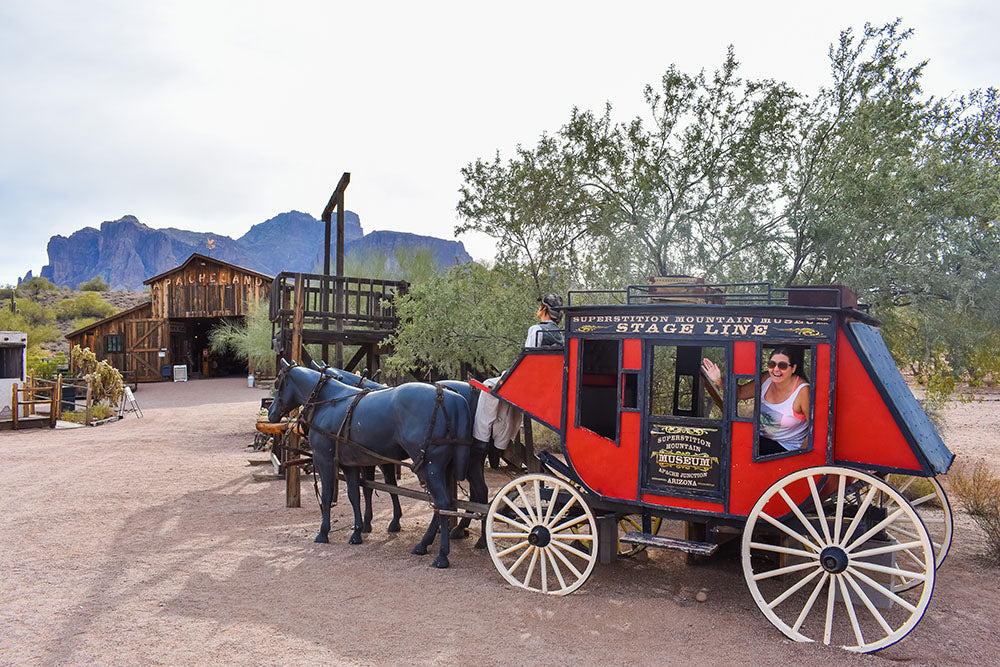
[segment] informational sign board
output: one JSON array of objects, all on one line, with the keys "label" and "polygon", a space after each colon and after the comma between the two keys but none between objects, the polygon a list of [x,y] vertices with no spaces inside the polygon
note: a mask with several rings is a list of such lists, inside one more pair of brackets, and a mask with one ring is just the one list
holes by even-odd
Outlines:
[{"label": "informational sign board", "polygon": [[648,440],[645,483],[648,490],[669,493],[681,492],[685,494],[712,495],[719,494],[721,478],[722,430],[717,428],[709,428],[656,424],[651,427]]},{"label": "informational sign board", "polygon": [[572,315],[568,322],[570,334],[657,337],[688,337],[701,339],[724,338],[753,340],[778,337],[784,340],[814,340],[831,338],[835,331],[832,315],[822,314],[790,318],[730,314],[638,313],[605,315]]}]

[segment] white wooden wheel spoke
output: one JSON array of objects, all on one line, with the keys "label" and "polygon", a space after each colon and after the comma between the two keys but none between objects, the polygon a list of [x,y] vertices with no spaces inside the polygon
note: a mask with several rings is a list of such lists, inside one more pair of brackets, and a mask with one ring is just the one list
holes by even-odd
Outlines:
[{"label": "white wooden wheel spoke", "polygon": [[819,554],[815,552],[810,552],[798,549],[763,543],[753,542],[750,545],[751,548],[765,551],[798,556],[806,558],[815,559],[819,559]]},{"label": "white wooden wheel spoke", "polygon": [[822,577],[815,587],[799,614],[793,627],[792,628],[793,632],[797,633],[814,605],[824,585],[830,577],[829,573],[824,572]]},{"label": "white wooden wheel spoke", "polygon": [[914,500],[910,500],[911,504],[915,507],[919,506],[933,499],[937,498],[937,492],[932,492]]},{"label": "white wooden wheel spoke", "polygon": [[588,520],[588,515],[580,515],[580,516],[569,520],[561,524],[550,529],[552,533],[559,533]]},{"label": "white wooden wheel spoke", "polygon": [[525,577],[522,581],[522,584],[526,587],[528,587],[538,559],[538,555],[541,550],[534,546]]},{"label": "white wooden wheel spoke", "polygon": [[815,482],[813,476],[808,476],[807,479],[813,501],[823,533],[825,540],[820,544],[829,544],[832,542],[826,518]]},{"label": "white wooden wheel spoke", "polygon": [[486,540],[491,559],[500,575],[513,586],[552,595],[565,595],[577,589],[590,575],[597,561],[598,543],[596,519],[580,492],[565,480],[541,473],[530,473],[510,481],[493,497],[486,519]]},{"label": "white wooden wheel spoke", "polygon": [[859,646],[863,645],[866,643],[857,618],[854,607],[848,588],[847,583],[842,575],[836,578],[839,583],[842,599],[850,620],[853,632]]},{"label": "white wooden wheel spoke", "polygon": [[884,574],[888,574],[912,580],[922,581],[926,578],[926,574],[877,564],[864,561],[856,560],[852,559],[850,564],[854,567]]},{"label": "white wooden wheel spoke", "polygon": [[848,546],[845,549],[850,552],[859,545],[862,544],[870,538],[883,530],[886,526],[890,524],[904,512],[904,508],[900,508],[891,514],[857,538]]},{"label": "white wooden wheel spoke", "polygon": [[846,475],[839,475],[838,486],[834,533],[833,537],[835,543],[839,544],[843,522],[843,513],[845,502]]},{"label": "white wooden wheel spoke", "polygon": [[511,567],[507,570],[508,574],[512,575],[518,568],[536,549],[534,546],[529,545],[528,549],[517,559]]},{"label": "white wooden wheel spoke", "polygon": [[797,533],[781,522],[763,512],[760,512],[759,516],[763,519],[789,536],[797,540],[817,553],[822,550],[815,544],[810,542],[803,536]]},{"label": "white wooden wheel spoke", "polygon": [[832,637],[832,631],[835,606],[835,579],[831,576],[828,587],[827,598],[827,604],[824,625],[823,644],[830,645]]},{"label": "white wooden wheel spoke", "polygon": [[572,554],[580,558],[585,559],[589,558],[590,554],[581,551],[567,544],[563,544],[562,542],[556,542],[554,541],[550,543],[555,547],[562,550]]},{"label": "white wooden wheel spoke", "polygon": [[[743,573],[751,594],[764,616],[786,636],[797,641],[814,641],[858,652],[876,651],[902,639],[915,627],[925,612],[933,590],[935,557],[933,541],[917,510],[898,490],[876,475],[833,465],[795,470],[772,484],[759,498],[748,515],[741,548]],[[789,507],[788,525],[765,512],[765,506],[773,512],[775,505]],[[776,543],[779,537],[794,538],[794,544]],[[900,526],[914,537],[905,537],[893,530]],[[826,597],[822,612],[816,611],[822,593]]]},{"label": "white wooden wheel spoke", "polygon": [[822,568],[815,568],[812,572],[808,574],[779,596],[770,602],[769,602],[767,606],[772,609],[780,604],[793,595],[810,582],[810,581],[823,572]]},{"label": "white wooden wheel spoke", "polygon": [[842,546],[852,537],[859,524],[860,519],[870,506],[877,489],[873,486],[869,488],[864,500],[848,527],[838,544]]},{"label": "white wooden wheel spoke", "polygon": [[522,529],[526,535],[530,531],[530,527],[522,523],[518,522],[513,519],[502,514],[496,514],[496,519],[516,528]]},{"label": "white wooden wheel spoke", "polygon": [[778,492],[807,531],[818,546],[824,544],[823,540],[813,527],[811,523],[803,513],[796,503],[790,497],[782,487]]},{"label": "white wooden wheel spoke", "polygon": [[752,575],[755,581],[776,577],[808,569],[817,567],[817,563],[813,562],[796,564],[759,573]]},{"label": "white wooden wheel spoke", "polygon": [[531,503],[523,489],[520,485],[515,487],[520,498],[524,505],[524,511],[529,518],[528,523],[535,524],[539,522]]},{"label": "white wooden wheel spoke", "polygon": [[[906,490],[910,488],[910,487],[914,482],[918,478],[911,476],[902,485],[897,488],[900,493],[905,493]],[[912,500],[910,504],[916,504]]]},{"label": "white wooden wheel spoke", "polygon": [[912,612],[917,609],[907,601],[875,580],[854,568],[850,565],[846,571],[858,579],[875,589],[901,606]]},{"label": "white wooden wheel spoke", "polygon": [[514,511],[517,515],[525,524],[530,525],[534,523],[531,519],[522,512],[510,499],[505,496],[502,496],[501,499],[510,509]]},{"label": "white wooden wheel spoke", "polygon": [[856,594],[866,607],[872,616],[887,634],[891,634],[893,631],[891,627],[887,622],[882,614],[877,609],[868,596],[849,573],[845,571],[842,575],[843,579],[847,581]]},{"label": "white wooden wheel spoke", "polygon": [[917,541],[895,544],[883,547],[874,548],[861,551],[851,552],[852,559],[859,558],[863,558],[900,551],[907,551],[913,548],[919,547],[921,543]]},{"label": "white wooden wheel spoke", "polygon": [[530,546],[529,542],[525,540],[503,550],[498,552],[498,556],[502,557],[514,552],[520,549]]},{"label": "white wooden wheel spoke", "polygon": [[550,570],[554,573],[559,584],[560,589],[566,588],[566,584],[561,572],[560,568],[553,553],[555,549],[545,549],[542,554],[550,560]]},{"label": "white wooden wheel spoke", "polygon": [[551,540],[580,541],[591,541],[596,538],[592,535],[582,533],[576,534],[578,533],[569,533],[550,534]]}]

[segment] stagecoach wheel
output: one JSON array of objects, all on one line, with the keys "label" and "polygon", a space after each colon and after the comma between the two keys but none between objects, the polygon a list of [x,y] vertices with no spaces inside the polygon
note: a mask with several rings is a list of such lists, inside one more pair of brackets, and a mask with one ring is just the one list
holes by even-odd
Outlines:
[{"label": "stagecoach wheel", "polygon": [[[742,568],[752,596],[768,620],[792,640],[821,642],[858,652],[870,652],[889,646],[906,636],[921,619],[931,598],[935,576],[935,559],[931,538],[916,509],[892,486],[871,474],[840,467],[824,466],[794,472],[776,482],[764,493],[750,512],[742,539]],[[875,503],[881,493],[893,502],[890,507],[880,507]],[[897,581],[914,582],[905,590],[897,590]],[[852,502],[860,487],[860,501]]]},{"label": "stagecoach wheel", "polygon": [[[623,515],[618,522],[618,538],[629,532],[643,532],[642,525],[642,514]],[[646,549],[646,545],[637,545],[619,542],[617,553],[618,557],[631,557]],[[652,517],[651,522],[651,535],[658,535],[662,522],[662,517]]]},{"label": "stagecoach wheel", "polygon": [[[947,556],[951,545],[953,533],[953,517],[949,501],[940,483],[934,477],[921,477],[897,474],[892,474],[886,479],[887,483],[894,487],[902,494],[906,496],[917,511],[930,535],[935,555],[935,568],[939,568]],[[894,589],[896,592],[909,589],[920,581],[898,581]],[[888,507],[892,502],[891,498],[879,493],[878,500],[882,506]],[[897,540],[902,541],[913,537],[897,530],[891,534]],[[913,492],[926,482],[932,488],[921,494]]]},{"label": "stagecoach wheel", "polygon": [[590,575],[597,560],[597,528],[594,515],[579,492],[570,484],[550,475],[528,474],[512,480],[496,494],[488,510],[486,525],[487,544],[492,561],[502,576],[512,585],[552,595],[566,595],[581,586]]}]

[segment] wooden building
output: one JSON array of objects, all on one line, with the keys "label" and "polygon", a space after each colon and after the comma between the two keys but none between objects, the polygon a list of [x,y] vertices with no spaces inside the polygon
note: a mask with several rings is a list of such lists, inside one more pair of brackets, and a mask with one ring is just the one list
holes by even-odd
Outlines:
[{"label": "wooden building", "polygon": [[242,318],[257,300],[268,300],[272,280],[269,276],[194,252],[182,265],[143,281],[149,287],[150,301],[119,313],[67,334],[70,348],[78,344],[94,351],[98,359],[105,359],[139,383],[170,379],[173,365],[186,365],[190,377],[246,373],[246,365],[227,355],[211,355],[208,350],[208,333],[223,318]]}]

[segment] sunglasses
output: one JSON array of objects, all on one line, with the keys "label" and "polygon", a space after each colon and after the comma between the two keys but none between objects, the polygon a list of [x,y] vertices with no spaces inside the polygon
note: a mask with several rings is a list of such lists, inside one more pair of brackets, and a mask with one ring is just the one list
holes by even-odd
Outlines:
[{"label": "sunglasses", "polygon": [[776,362],[770,359],[767,363],[767,368],[770,369],[777,367],[781,370],[787,370],[790,365],[788,362],[782,361]]}]

